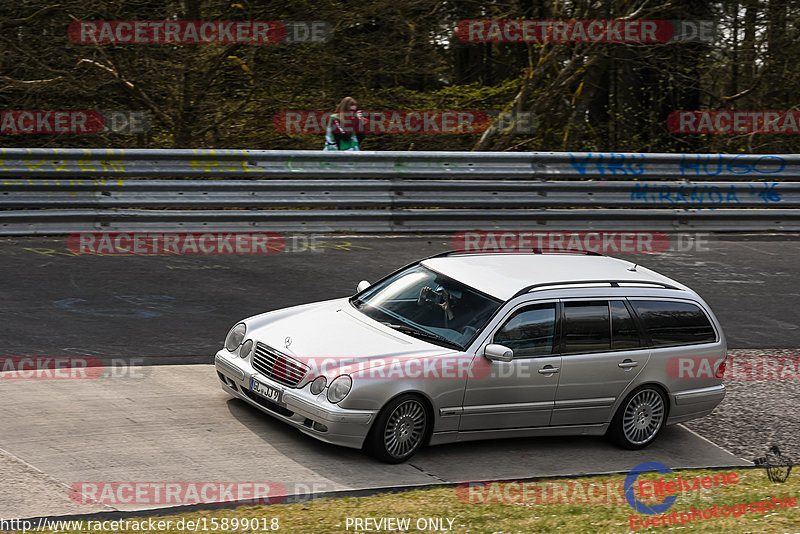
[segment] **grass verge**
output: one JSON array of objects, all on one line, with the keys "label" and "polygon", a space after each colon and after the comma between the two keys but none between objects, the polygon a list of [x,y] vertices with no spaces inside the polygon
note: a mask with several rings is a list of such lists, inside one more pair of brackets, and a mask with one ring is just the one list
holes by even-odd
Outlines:
[{"label": "grass verge", "polygon": [[[755,533],[800,532],[800,478],[796,473],[782,483],[771,482],[763,469],[737,469],[733,470],[682,470],[664,475],[654,472],[642,473],[634,485],[634,496],[650,506],[661,504],[667,494],[650,497],[641,492],[638,483],[663,479],[664,484],[680,479],[689,483],[689,489],[674,493],[675,501],[666,511],[653,515],[638,512],[625,500],[624,489],[625,475],[552,479],[520,483],[486,483],[455,487],[440,487],[364,497],[323,498],[303,502],[202,511],[166,516],[140,517],[103,523],[84,519],[82,524],[60,525],[60,532],[174,533],[187,531],[208,532],[287,532],[296,533],[377,532],[581,533],[654,532],[690,531],[708,533]],[[645,491],[653,492],[656,484],[649,484]]]}]

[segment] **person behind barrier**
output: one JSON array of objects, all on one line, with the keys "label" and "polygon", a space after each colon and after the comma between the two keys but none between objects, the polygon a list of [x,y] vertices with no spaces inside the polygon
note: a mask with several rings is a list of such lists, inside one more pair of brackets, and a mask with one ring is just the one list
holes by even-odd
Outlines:
[{"label": "person behind barrier", "polygon": [[368,119],[364,113],[358,109],[358,105],[355,99],[351,97],[345,97],[340,103],[336,110],[335,114],[331,115],[326,129],[325,144],[324,150],[356,151],[361,150],[360,145],[364,138]]}]

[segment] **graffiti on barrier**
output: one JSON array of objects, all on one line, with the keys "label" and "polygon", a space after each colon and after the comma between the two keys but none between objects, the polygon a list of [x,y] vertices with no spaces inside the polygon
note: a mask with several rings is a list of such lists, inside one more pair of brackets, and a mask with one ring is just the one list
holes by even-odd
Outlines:
[{"label": "graffiti on barrier", "polygon": [[688,155],[684,154],[681,159],[680,166],[681,175],[693,174],[697,176],[714,176],[726,171],[733,174],[743,175],[750,174],[774,174],[779,173],[785,169],[786,165],[784,158],[774,155],[737,155],[733,156],[718,154],[702,154]]},{"label": "graffiti on barrier", "polygon": [[778,189],[780,182],[763,183],[761,188],[749,183],[749,191],[744,191],[732,184],[726,186],[706,185],[641,184],[636,183],[630,195],[630,201],[637,202],[664,204],[736,204],[741,203],[739,196],[746,194],[750,197],[758,197],[765,203],[782,202],[781,194]]},{"label": "graffiti on barrier", "polygon": [[[645,154],[631,154],[611,153],[607,154],[599,153],[596,154],[590,153],[578,155],[570,153],[570,165],[582,175],[592,172],[596,169],[597,173],[603,175],[608,174],[615,175],[619,174],[624,175],[640,175],[644,173]],[[592,169],[588,168],[591,164]]]}]

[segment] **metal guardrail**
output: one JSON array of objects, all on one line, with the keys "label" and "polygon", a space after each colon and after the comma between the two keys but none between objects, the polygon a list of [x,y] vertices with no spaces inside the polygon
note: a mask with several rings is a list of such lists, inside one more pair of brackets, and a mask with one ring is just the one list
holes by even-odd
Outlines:
[{"label": "metal guardrail", "polygon": [[0,234],[65,233],[88,231],[250,231],[257,229],[276,231],[359,231],[382,232],[488,230],[628,229],[653,230],[800,230],[800,155],[733,155],[549,153],[388,152],[334,153],[315,151],[0,149]]},{"label": "metal guardrail", "polygon": [[82,149],[0,148],[0,175],[32,178],[55,177],[66,179],[94,177],[240,177],[252,179],[302,177],[307,178],[478,178],[529,179],[536,178],[559,179],[649,179],[747,181],[778,178],[782,181],[800,180],[800,154],[764,155],[534,152],[350,152],[245,150]]},{"label": "metal guardrail", "polygon": [[248,181],[148,180],[98,184],[70,183],[55,184],[48,181],[28,180],[20,183],[6,183],[1,187],[0,207],[20,209],[51,208],[73,209],[92,208],[295,208],[314,207],[330,209],[345,208],[504,208],[696,208],[715,209],[720,207],[759,208],[771,207],[800,208],[800,182],[708,182],[698,183],[599,181],[570,182],[564,181],[416,180],[268,180]]}]

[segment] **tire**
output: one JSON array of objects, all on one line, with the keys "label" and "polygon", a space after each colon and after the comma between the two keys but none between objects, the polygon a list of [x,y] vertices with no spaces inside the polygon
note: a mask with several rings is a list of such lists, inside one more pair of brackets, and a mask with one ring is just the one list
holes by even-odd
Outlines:
[{"label": "tire", "polygon": [[626,397],[613,418],[607,435],[612,441],[621,447],[630,450],[637,450],[645,448],[655,440],[665,425],[668,411],[668,406],[664,395],[658,387],[646,385],[636,389]]},{"label": "tire", "polygon": [[431,417],[424,401],[416,395],[406,394],[398,397],[389,402],[381,411],[375,421],[366,440],[364,447],[366,451],[383,462],[394,464],[403,462],[410,458],[422,445],[426,439],[430,429]]}]

